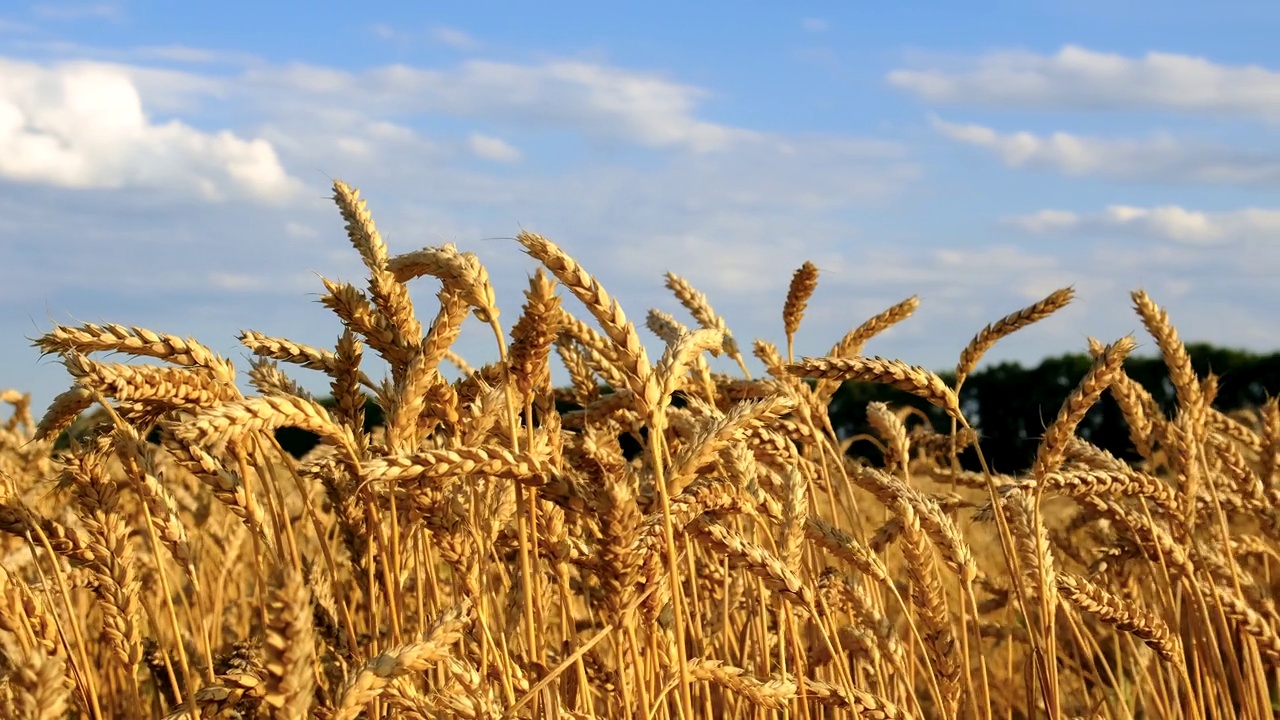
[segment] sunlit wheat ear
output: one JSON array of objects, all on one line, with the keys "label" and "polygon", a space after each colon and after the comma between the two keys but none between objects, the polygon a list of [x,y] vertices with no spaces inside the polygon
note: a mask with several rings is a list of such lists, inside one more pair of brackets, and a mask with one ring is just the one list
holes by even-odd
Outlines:
[{"label": "sunlit wheat ear", "polygon": [[360,254],[370,273],[369,287],[374,304],[389,324],[399,335],[402,342],[417,344],[421,337],[421,327],[415,316],[412,301],[406,287],[387,267],[389,259],[388,251],[359,192],[340,181],[333,181],[334,199],[344,219],[349,239]]},{"label": "sunlit wheat ear", "polygon": [[1089,409],[1097,402],[1101,395],[1122,371],[1123,361],[1137,345],[1131,337],[1124,337],[1103,350],[1086,376],[1080,382],[1064,403],[1053,423],[1046,429],[1044,438],[1039,446],[1033,468],[1033,473],[1037,478],[1057,469],[1061,462],[1069,440]]},{"label": "sunlit wheat ear", "polygon": [[66,679],[66,664],[64,659],[40,649],[34,649],[24,657],[19,657],[8,679],[12,692],[12,710],[14,718],[29,718],[33,720],[57,720],[67,717],[70,706],[70,691]]},{"label": "sunlit wheat ear", "polygon": [[127,327],[115,324],[99,325],[89,323],[76,327],[58,325],[50,332],[36,340],[34,344],[44,352],[71,353],[117,352],[138,357],[149,357],[163,360],[181,366],[207,368],[220,382],[234,383],[234,369],[230,362],[213,353],[206,347],[193,339],[158,333],[140,327]]},{"label": "sunlit wheat ear", "polygon": [[1264,403],[1261,414],[1262,468],[1261,478],[1265,488],[1269,490],[1275,488],[1280,478],[1280,399],[1272,397]]},{"label": "sunlit wheat ear", "polygon": [[825,358],[805,358],[786,367],[793,376],[840,382],[854,380],[886,384],[915,395],[943,409],[958,420],[963,420],[958,399],[954,391],[935,374],[923,368],[909,365],[897,360],[888,360],[877,357],[856,357],[850,358],[829,357]]},{"label": "sunlit wheat ear", "polygon": [[782,560],[766,549],[746,539],[736,531],[700,517],[689,525],[690,531],[695,534],[700,542],[729,559],[731,565],[742,567],[763,580],[767,586],[784,598],[806,609],[811,609],[815,606],[812,591],[798,575],[790,570]]},{"label": "sunlit wheat ear", "polygon": [[[919,297],[911,296],[874,316],[849,332],[828,351],[828,357],[843,358],[861,355],[863,347],[869,340],[908,318],[915,312],[919,305]],[[831,379],[820,379],[815,387],[816,396],[828,401],[841,382]]]},{"label": "sunlit wheat ear", "polygon": [[387,650],[358,668],[344,687],[334,715],[335,720],[354,720],[365,706],[377,698],[381,692],[397,678],[422,672],[436,664],[454,656],[453,646],[461,639],[463,630],[470,624],[470,603],[465,603],[444,614],[428,631],[423,640]]},{"label": "sunlit wheat ear", "polygon": [[107,470],[105,454],[94,452],[74,457],[68,462],[64,474],[66,484],[70,486],[83,523],[98,550],[94,562],[89,567],[95,578],[94,584],[103,616],[103,631],[116,662],[127,668],[135,668],[140,658],[140,639],[138,598],[139,584],[136,578],[135,557],[124,518],[119,511],[121,488]]},{"label": "sunlit wheat ear", "polygon": [[693,362],[701,353],[722,346],[723,334],[718,330],[705,328],[684,334],[673,344],[669,345],[655,370],[656,381],[659,387],[660,397],[659,412],[665,409],[673,393],[681,387],[685,374]]},{"label": "sunlit wheat ear", "polygon": [[189,442],[211,445],[239,439],[252,432],[269,431],[282,427],[297,427],[317,434],[325,441],[347,452],[349,457],[356,457],[355,444],[350,429],[335,422],[324,408],[316,403],[293,397],[275,396],[254,398],[227,403],[204,411],[191,421],[172,423],[171,428],[176,436]]},{"label": "sunlit wheat ear", "polygon": [[1174,663],[1183,663],[1183,654],[1179,638],[1171,633],[1166,623],[1153,613],[1131,605],[1082,577],[1061,572],[1056,578],[1060,595],[1083,611],[1090,613],[1120,630],[1132,634],[1140,639],[1159,654],[1164,661]]},{"label": "sunlit wheat ear", "polygon": [[615,343],[619,362],[637,402],[642,403],[645,409],[655,407],[658,401],[659,390],[652,378],[653,371],[635,326],[628,321],[621,307],[589,273],[551,241],[539,235],[522,231],[517,238],[529,254],[546,266],[559,281],[582,302],[599,323],[604,332]]},{"label": "sunlit wheat ear", "polygon": [[292,395],[306,399],[312,399],[309,393],[294,380],[281,370],[277,362],[269,358],[258,357],[251,360],[251,366],[248,375],[249,383],[262,395]]},{"label": "sunlit wheat ear", "polygon": [[[1121,370],[1117,375],[1108,389],[1124,416],[1131,440],[1141,456],[1149,461],[1153,459],[1154,444],[1163,436],[1164,416],[1151,393]],[[1088,341],[1091,354],[1096,360],[1106,348],[1101,342],[1091,337]]]},{"label": "sunlit wheat ear", "polygon": [[847,357],[861,354],[863,345],[869,340],[910,317],[919,306],[919,297],[911,296],[870,318],[849,332],[838,342],[834,345],[828,354],[831,357]]},{"label": "sunlit wheat ear", "polygon": [[31,393],[24,393],[11,389],[0,390],[0,402],[8,403],[13,406],[13,413],[10,419],[5,425],[5,429],[12,430],[24,429],[28,431],[34,430],[34,419],[30,413],[31,403]]},{"label": "sunlit wheat ear", "polygon": [[572,397],[574,401],[585,406],[598,399],[599,389],[592,371],[586,360],[580,347],[571,340],[562,337],[555,342],[556,351],[569,375],[572,387]]},{"label": "sunlit wheat ear", "polygon": [[884,441],[886,449],[884,460],[884,465],[889,472],[901,474],[906,479],[910,457],[909,441],[905,425],[883,402],[872,402],[867,405],[867,419]]},{"label": "sunlit wheat ear", "polygon": [[1131,294],[1135,308],[1147,330],[1156,341],[1169,371],[1171,380],[1175,389],[1180,407],[1190,412],[1198,413],[1202,410],[1203,399],[1201,387],[1192,365],[1189,353],[1169,319],[1167,312],[1155,304],[1145,291],[1137,290]]},{"label": "sunlit wheat ear", "polygon": [[669,271],[666,275],[666,285],[676,296],[679,301],[698,322],[702,328],[719,330],[722,334],[722,342],[721,349],[724,353],[737,361],[746,374],[745,364],[737,345],[723,318],[715,312],[706,296],[695,288],[685,279]]},{"label": "sunlit wheat ear", "polygon": [[192,406],[207,407],[239,397],[240,393],[234,386],[223,382],[207,371],[196,369],[99,363],[72,351],[66,356],[64,363],[68,371],[82,387],[120,401],[162,403],[172,407]]},{"label": "sunlit wheat ear", "polygon": [[95,404],[95,392],[81,386],[77,385],[57,395],[37,425],[34,439],[41,440],[54,438],[65,429],[71,426],[82,412]]},{"label": "sunlit wheat ear", "polygon": [[718,685],[745,699],[755,707],[768,710],[785,710],[796,696],[797,686],[795,682],[776,678],[764,680],[748,675],[745,670],[727,665],[720,660],[697,659],[690,661],[689,671],[697,679]]},{"label": "sunlit wheat ear", "polygon": [[668,313],[655,309],[650,309],[646,317],[646,325],[660,340],[669,345],[673,343],[683,334],[688,332],[688,328]]},{"label": "sunlit wheat ear", "polygon": [[788,348],[788,359],[794,359],[794,338],[805,312],[809,300],[816,289],[818,282],[818,267],[811,262],[805,262],[793,275],[783,307],[783,322]]},{"label": "sunlit wheat ear", "polygon": [[499,317],[495,294],[486,270],[473,253],[459,253],[451,244],[440,247],[427,248],[388,259],[387,268],[400,283],[425,275],[430,275],[439,279],[449,288],[460,294],[475,311],[478,319],[487,323]]},{"label": "sunlit wheat ear", "polygon": [[320,298],[321,304],[333,311],[346,326],[361,336],[369,346],[389,363],[393,369],[399,369],[408,363],[417,345],[404,338],[397,328],[390,323],[376,308],[365,293],[352,285],[321,278],[328,292]]},{"label": "sunlit wheat ear", "polygon": [[314,668],[316,649],[314,631],[312,598],[299,569],[289,569],[278,573],[270,593],[264,662],[267,684],[264,702],[278,712],[280,717],[306,717],[311,707],[316,685]]},{"label": "sunlit wheat ear", "polygon": [[508,361],[517,390],[526,400],[532,401],[535,386],[550,385],[548,361],[550,350],[563,326],[563,313],[559,298],[555,293],[555,284],[540,269],[531,280],[521,315],[512,331],[512,341]]},{"label": "sunlit wheat ear", "polygon": [[903,522],[904,538],[903,546],[908,576],[911,581],[911,599],[918,611],[922,627],[922,634],[942,695],[941,699],[947,716],[954,716],[960,701],[961,666],[957,654],[957,642],[934,553],[921,527],[920,520],[912,504],[900,498],[892,509]]},{"label": "sunlit wheat ear", "polygon": [[1057,290],[1038,302],[1008,315],[995,322],[984,327],[969,343],[962,352],[956,368],[955,387],[959,388],[987,351],[1003,338],[1025,327],[1048,317],[1071,302],[1074,296],[1074,290],[1068,287]]}]

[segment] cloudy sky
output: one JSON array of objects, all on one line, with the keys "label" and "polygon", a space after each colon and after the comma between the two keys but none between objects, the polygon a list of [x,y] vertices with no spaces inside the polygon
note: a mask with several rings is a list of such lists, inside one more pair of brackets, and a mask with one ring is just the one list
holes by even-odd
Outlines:
[{"label": "cloudy sky", "polygon": [[[64,369],[29,346],[55,322],[120,322],[198,338],[222,354],[244,358],[235,336],[243,328],[331,347],[341,328],[318,303],[321,275],[359,283],[362,270],[329,197],[330,177],[361,187],[394,254],[450,241],[481,256],[498,286],[505,326],[515,321],[532,263],[510,238],[523,227],[549,236],[596,274],[638,323],[652,306],[683,315],[663,286],[663,272],[677,271],[708,295],[744,345],[757,336],[782,342],[780,307],[792,270],[810,259],[823,271],[797,349],[820,355],[850,327],[911,294],[922,298],[917,315],[866,351],[945,369],[980,326],[1067,284],[1077,287],[1078,303],[989,356],[1030,362],[1140,330],[1127,293],[1141,286],[1169,310],[1185,338],[1265,351],[1280,347],[1280,194],[1280,50],[1280,9],[1270,0],[1217,3],[1132,2],[686,3],[566,3],[368,4],[131,2],[0,4],[0,385],[32,391],[41,405],[69,384]],[[478,365],[496,356],[491,335],[472,325],[456,347]],[[427,320],[436,287],[422,279],[414,289]]]}]

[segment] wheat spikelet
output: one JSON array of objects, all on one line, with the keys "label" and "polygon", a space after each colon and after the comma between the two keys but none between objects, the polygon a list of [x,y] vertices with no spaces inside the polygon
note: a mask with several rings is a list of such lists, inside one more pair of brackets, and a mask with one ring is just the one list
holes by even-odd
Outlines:
[{"label": "wheat spikelet", "polygon": [[252,360],[248,378],[251,385],[263,395],[290,395],[306,399],[313,399],[310,394],[282,371],[276,361],[268,358],[259,357]]},{"label": "wheat spikelet", "polygon": [[786,499],[783,509],[783,524],[780,534],[780,554],[787,567],[798,573],[802,571],[802,562],[804,551],[805,527],[810,511],[810,483],[803,473],[793,467],[787,475],[785,488],[787,492]]},{"label": "wheat spikelet", "polygon": [[37,425],[34,438],[39,441],[52,438],[71,425],[82,412],[92,406],[95,402],[95,394],[90,390],[78,385],[61,393],[55,398],[42,418]]},{"label": "wheat spikelet", "polygon": [[[1119,371],[1108,389],[1120,408],[1129,430],[1130,439],[1140,454],[1150,462],[1155,442],[1159,438],[1161,413],[1157,403],[1148,391],[1130,378],[1125,372]],[[1090,352],[1095,359],[1099,357],[1105,349],[1102,343],[1093,338],[1088,338]]]},{"label": "wheat spikelet", "polygon": [[387,405],[386,424],[386,443],[392,453],[400,454],[414,451],[418,444],[419,421],[425,410],[431,387],[445,383],[433,366],[433,359],[429,353],[429,339],[424,341],[422,349],[411,361],[397,384],[391,400]]},{"label": "wheat spikelet", "polygon": [[68,717],[69,703],[69,691],[65,681],[65,664],[63,659],[38,649],[22,659],[10,676],[9,682],[12,693],[12,703],[10,710],[16,720],[57,720]]},{"label": "wheat spikelet", "polygon": [[334,422],[327,411],[317,403],[290,396],[267,396],[230,402],[205,410],[190,421],[170,424],[173,432],[184,440],[208,444],[215,444],[238,439],[252,432],[270,431],[282,427],[295,427],[315,433],[327,442],[346,450],[354,456],[355,441],[349,428]]},{"label": "wheat spikelet", "polygon": [[1071,302],[1074,296],[1074,290],[1068,287],[1057,290],[1038,302],[1006,316],[995,322],[984,327],[970,342],[962,352],[956,367],[955,387],[959,388],[981,359],[999,340],[1020,329],[1046,318]]},{"label": "wheat spikelet", "polygon": [[240,393],[234,386],[226,384],[209,373],[187,369],[98,363],[73,351],[65,356],[64,363],[68,371],[82,387],[124,402],[162,403],[172,407],[190,406],[207,407],[238,397]]},{"label": "wheat spikelet", "polygon": [[266,634],[264,667],[266,678],[264,701],[281,718],[299,718],[307,716],[313,700],[315,681],[313,666],[315,659],[315,644],[311,595],[297,570],[280,572],[268,603],[270,623]]},{"label": "wheat spikelet", "polygon": [[646,316],[646,326],[661,340],[668,345],[675,343],[681,336],[689,331],[687,327],[668,313],[655,309],[650,309]]},{"label": "wheat spikelet", "polygon": [[1182,649],[1178,638],[1171,633],[1168,627],[1162,620],[1151,613],[1140,609],[1130,609],[1118,598],[1084,578],[1066,573],[1060,573],[1055,577],[1062,596],[1083,610],[1097,616],[1105,622],[1137,637],[1158,653],[1165,662],[1182,663]]},{"label": "wheat spikelet", "polygon": [[1131,295],[1136,309],[1148,331],[1157,342],[1169,371],[1181,407],[1197,413],[1203,406],[1203,393],[1199,382],[1192,367],[1190,357],[1176,330],[1171,323],[1167,313],[1153,302],[1144,290],[1136,290]]},{"label": "wheat spikelet", "polygon": [[862,354],[861,350],[867,341],[906,319],[910,317],[919,306],[919,299],[915,296],[911,296],[874,316],[846,334],[841,340],[834,345],[828,354],[829,357],[849,357]]},{"label": "wheat spikelet", "polygon": [[1057,469],[1061,462],[1067,445],[1077,426],[1088,410],[1099,398],[1121,371],[1123,361],[1137,345],[1132,338],[1126,336],[1106,348],[1095,361],[1090,370],[1064,402],[1056,418],[1046,431],[1043,441],[1039,445],[1033,467],[1033,475],[1038,478]]},{"label": "wheat spikelet", "polygon": [[827,706],[854,711],[862,718],[869,720],[910,720],[913,716],[906,711],[891,703],[870,693],[854,688],[847,689],[817,680],[806,680],[805,686],[806,692],[818,702]]},{"label": "wheat spikelet", "polygon": [[707,659],[695,659],[689,661],[689,672],[694,678],[716,684],[744,698],[756,707],[772,710],[784,710],[796,696],[797,686],[794,681],[779,679],[762,680],[750,676],[742,669],[726,665],[722,661]]},{"label": "wheat spikelet", "polygon": [[554,276],[583,303],[600,324],[605,333],[614,343],[618,352],[618,361],[636,401],[641,402],[646,410],[657,405],[659,391],[652,379],[652,368],[635,327],[627,319],[621,308],[590,274],[552,242],[541,236],[522,231],[517,237],[528,253],[548,268]]},{"label": "wheat spikelet", "polygon": [[826,520],[810,516],[806,521],[805,526],[806,537],[818,544],[828,551],[846,561],[856,569],[877,581],[887,582],[889,578],[888,571],[881,560],[855,539],[832,525]]},{"label": "wheat spikelet", "polygon": [[887,445],[883,464],[892,472],[901,473],[906,477],[910,455],[909,441],[905,425],[883,402],[869,402],[866,409],[868,422],[873,426]]},{"label": "wheat spikelet", "polygon": [[469,623],[470,606],[462,605],[447,612],[439,618],[426,634],[423,640],[391,649],[366,662],[345,685],[333,716],[334,720],[354,720],[364,706],[371,702],[396,678],[422,671],[453,656],[452,646],[458,642]]},{"label": "wheat spikelet", "polygon": [[101,325],[88,323],[78,327],[56,325],[53,330],[35,341],[34,345],[46,353],[55,352],[66,354],[73,352],[84,354],[95,352],[119,352],[135,356],[156,358],[182,366],[207,368],[221,382],[230,383],[234,381],[234,370],[231,364],[194,340],[158,333],[140,327],[127,327],[115,324]]},{"label": "wheat spikelet", "polygon": [[421,338],[421,327],[415,317],[412,302],[406,288],[387,267],[388,261],[388,251],[367,209],[365,201],[359,197],[359,191],[340,181],[333,181],[334,199],[344,219],[349,239],[360,254],[370,272],[370,290],[374,303],[391,328],[395,328],[401,342],[418,343]]},{"label": "wheat spikelet", "polygon": [[936,375],[924,368],[908,365],[900,361],[880,358],[855,357],[851,358],[829,357],[825,358],[804,358],[799,362],[787,366],[788,372],[794,376],[837,381],[855,380],[887,384],[915,395],[943,409],[954,418],[963,421],[958,398],[953,390]]},{"label": "wheat spikelet", "polygon": [[399,368],[408,363],[416,345],[410,344],[388,320],[378,312],[365,293],[352,285],[321,278],[329,293],[321,297],[320,302],[335,313],[343,322],[345,326],[358,334],[394,368]]},{"label": "wheat spikelet", "polygon": [[[331,376],[330,390],[335,401],[335,411],[336,419],[347,427],[358,443],[362,443],[364,435],[366,396],[361,388],[361,374],[360,367],[363,356],[363,348],[355,333],[348,326],[339,338],[335,350],[333,372]],[[307,396],[290,393],[294,396],[306,400],[311,400]]]},{"label": "wheat spikelet", "polygon": [[333,373],[338,364],[333,352],[296,343],[283,338],[269,337],[255,331],[247,330],[241,333],[240,340],[249,350],[259,356],[299,365],[306,368],[328,373]]},{"label": "wheat spikelet", "polygon": [[717,330],[723,335],[720,351],[741,363],[742,359],[736,343],[722,317],[715,312],[706,296],[691,285],[688,281],[674,273],[668,272],[665,276],[667,288],[673,292],[679,301],[690,313],[703,329]]},{"label": "wheat spikelet", "polygon": [[788,348],[788,357],[793,359],[794,337],[806,310],[808,301],[816,289],[818,280],[818,267],[811,262],[805,262],[793,275],[783,307],[783,322]]},{"label": "wheat spikelet", "polygon": [[957,643],[933,552],[920,525],[919,518],[912,504],[900,498],[893,509],[902,522],[905,541],[903,545],[908,575],[911,580],[911,600],[919,611],[923,626],[923,639],[930,655],[934,671],[938,677],[943,711],[947,716],[954,716],[958,709],[961,697],[961,666],[957,654]]},{"label": "wheat spikelet", "polygon": [[477,318],[486,323],[496,320],[498,316],[496,297],[486,269],[473,253],[458,253],[454,246],[447,245],[437,248],[428,248],[392,258],[387,263],[387,268],[399,284],[428,273],[441,280],[447,288],[459,294],[475,311]]},{"label": "wheat spikelet", "polygon": [[555,293],[555,284],[539,270],[530,282],[523,311],[512,331],[513,340],[509,353],[508,363],[514,376],[515,387],[522,396],[530,400],[535,387],[550,385],[548,360],[550,349],[559,334],[563,315],[559,298]]},{"label": "wheat spikelet", "polygon": [[663,412],[670,402],[672,393],[679,389],[690,366],[701,353],[720,346],[723,340],[723,334],[718,329],[701,329],[683,335],[667,348],[655,369],[655,381],[659,389],[659,404],[650,411],[656,414]]},{"label": "wheat spikelet", "polygon": [[541,484],[545,481],[541,476],[544,466],[537,457],[523,454],[517,455],[502,447],[489,446],[428,450],[411,454],[372,459],[363,464],[363,476],[371,482],[394,483],[418,482],[424,483],[473,474],[507,478],[533,484]]}]

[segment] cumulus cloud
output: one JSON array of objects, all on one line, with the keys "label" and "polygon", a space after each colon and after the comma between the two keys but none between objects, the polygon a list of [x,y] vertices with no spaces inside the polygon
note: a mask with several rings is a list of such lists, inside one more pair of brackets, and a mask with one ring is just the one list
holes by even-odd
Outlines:
[{"label": "cumulus cloud", "polygon": [[1031,214],[1006,218],[1007,224],[1032,233],[1050,233],[1055,232],[1128,234],[1192,246],[1211,246],[1234,242],[1264,241],[1269,242],[1280,240],[1280,210],[1250,208],[1232,211],[1212,212],[1194,211],[1175,205],[1146,208],[1113,204],[1100,213],[1082,214],[1061,210],[1047,209]]},{"label": "cumulus cloud", "polygon": [[934,129],[949,139],[987,149],[997,156],[1008,166],[1017,168],[1050,169],[1069,175],[1083,176],[1094,175],[1120,179],[1188,182],[1268,185],[1280,182],[1280,156],[1272,152],[1251,150],[1245,151],[1223,146],[1180,140],[1164,132],[1143,140],[1093,137],[1063,132],[1045,135],[1023,132],[1003,133],[983,125],[953,123],[934,118],[932,122]]},{"label": "cumulus cloud", "polygon": [[[31,268],[0,291],[15,312],[0,318],[0,338],[33,334],[27,316],[130,322],[201,338],[228,356],[243,357],[234,335],[243,327],[330,347],[341,327],[313,301],[320,290],[315,273],[360,284],[365,272],[325,187],[330,174],[359,185],[393,253],[451,241],[477,253],[491,271],[505,323],[514,321],[532,261],[508,239],[520,226],[547,234],[582,262],[638,318],[651,306],[682,312],[662,286],[662,272],[678,271],[707,293],[740,338],[779,338],[778,310],[792,269],[808,258],[819,264],[823,277],[798,341],[798,354],[822,354],[847,330],[908,295],[920,293],[923,304],[916,317],[875,342],[874,352],[944,368],[981,326],[1064,285],[1075,284],[1083,301],[1052,321],[1001,346],[990,361],[1082,348],[1085,333],[1117,338],[1134,327],[1107,323],[1159,253],[1210,254],[1184,242],[1137,249],[1121,263],[1112,247],[1107,262],[1071,254],[1083,243],[1028,243],[1009,231],[993,245],[936,231],[948,221],[942,207],[931,224],[896,233],[894,216],[911,225],[919,216],[892,204],[922,173],[908,147],[852,136],[785,134],[718,123],[703,110],[708,91],[643,71],[587,62],[468,63],[442,68],[383,67],[362,72],[257,61],[227,74],[195,65],[184,73],[113,65],[149,112],[125,127],[162,127],[161,118],[181,118],[191,132],[227,112],[240,119],[236,138],[258,137],[308,188],[285,205],[157,206],[150,190],[104,194],[59,192],[51,182],[8,180],[0,197],[0,267]],[[44,380],[28,382],[22,356],[0,370],[46,399],[65,387],[65,373],[52,368]],[[478,364],[495,358],[492,336],[465,330],[456,349]],[[486,138],[518,149],[523,162],[500,165],[477,156]],[[1203,277],[1200,266],[1186,262],[1174,272],[1160,264],[1158,290]],[[422,278],[411,287],[423,318],[434,312],[432,281]],[[1085,228],[1079,215],[1041,216],[1043,231]],[[1231,285],[1232,298],[1269,299],[1272,283],[1259,281],[1256,288]],[[167,182],[180,184],[195,161],[173,152]],[[1188,337],[1209,326],[1223,343],[1243,336],[1218,325],[1184,325]],[[1243,264],[1240,253],[1218,253],[1221,262]],[[458,127],[484,129],[474,139],[458,135]],[[1259,261],[1252,252],[1249,267],[1280,271]],[[1239,326],[1265,324],[1242,312]]]},{"label": "cumulus cloud", "polygon": [[522,156],[521,151],[500,138],[473,132],[468,138],[467,143],[469,150],[478,157],[488,160],[508,163],[518,161]]},{"label": "cumulus cloud", "polygon": [[1066,110],[1157,110],[1254,116],[1272,120],[1280,119],[1280,72],[1255,65],[1224,65],[1190,55],[1155,52],[1136,57],[1094,51],[1069,44],[1051,56],[1023,51],[993,52],[950,69],[898,69],[887,74],[888,82],[929,102],[987,107]]},{"label": "cumulus cloud", "polygon": [[71,188],[182,188],[214,201],[230,196],[245,196],[264,201],[280,201],[292,192],[295,184],[282,166],[272,146],[262,139],[245,139],[229,131],[205,132],[176,120],[157,122],[147,116],[137,87],[128,74],[112,66],[93,63],[74,63],[50,67],[0,59],[0,178]]},{"label": "cumulus cloud", "polygon": [[286,98],[292,109],[315,106],[334,107],[379,106],[387,113],[404,112],[484,119],[526,128],[571,129],[587,136],[657,148],[685,149],[700,152],[724,151],[739,142],[757,137],[757,133],[700,119],[696,114],[698,103],[708,95],[704,90],[648,73],[588,62],[563,60],[530,65],[474,60],[445,71],[394,65],[357,73],[306,65],[258,68],[248,71],[242,81],[262,94],[259,100],[270,105],[273,96]]}]

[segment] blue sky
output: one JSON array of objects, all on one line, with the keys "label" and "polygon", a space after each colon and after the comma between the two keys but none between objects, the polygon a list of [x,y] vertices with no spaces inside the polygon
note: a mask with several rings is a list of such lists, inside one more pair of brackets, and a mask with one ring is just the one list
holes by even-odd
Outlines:
[{"label": "blue sky", "polygon": [[[1012,339],[988,357],[1031,362],[1140,330],[1127,293],[1141,286],[1169,310],[1184,338],[1264,351],[1277,350],[1280,310],[1272,279],[1280,272],[1280,49],[1280,8],[1271,3],[1076,2],[752,3],[537,3],[373,3],[325,7],[312,3],[5,3],[0,11],[0,385],[32,391],[41,405],[70,383],[63,369],[27,342],[57,322],[120,322],[200,339],[220,353],[244,357],[234,337],[243,328],[331,347],[340,327],[318,304],[321,275],[359,283],[362,269],[328,197],[331,176],[361,187],[393,253],[451,242],[482,257],[498,287],[504,325],[514,323],[532,264],[509,238],[523,227],[558,241],[602,280],[638,324],[653,306],[685,317],[661,283],[664,271],[678,272],[707,294],[740,340],[782,339],[779,309],[792,270],[810,259],[823,273],[798,341],[800,354],[820,355],[851,326],[911,294],[923,301],[916,316],[866,349],[942,370],[981,326],[1064,285],[1075,285],[1079,300],[1059,316]],[[495,357],[492,339],[478,325],[465,332],[456,348],[478,365]],[[428,319],[435,290],[425,279],[413,288]]]}]

